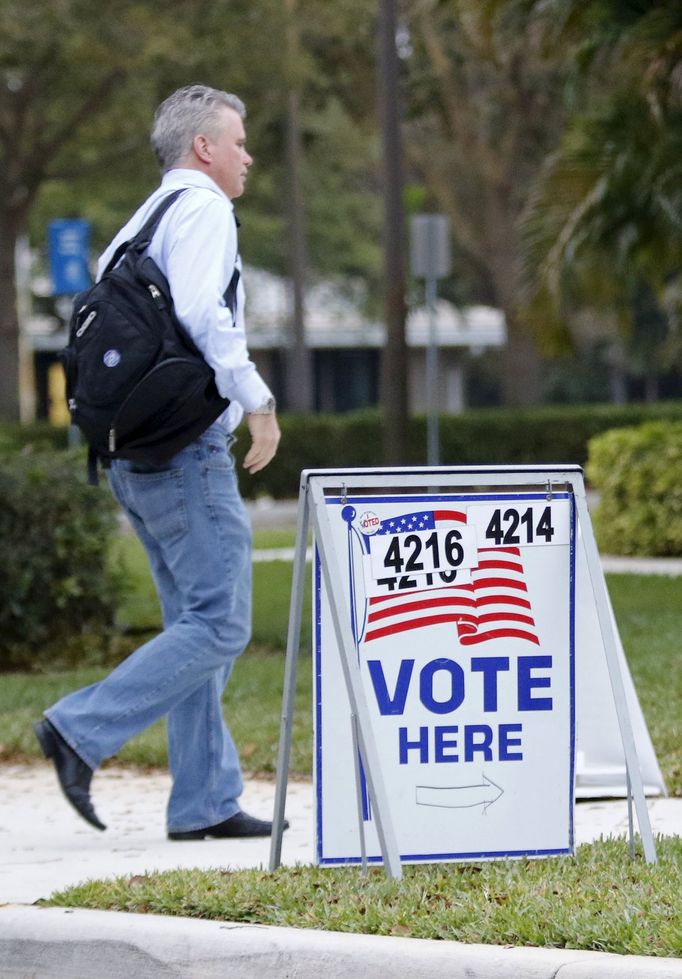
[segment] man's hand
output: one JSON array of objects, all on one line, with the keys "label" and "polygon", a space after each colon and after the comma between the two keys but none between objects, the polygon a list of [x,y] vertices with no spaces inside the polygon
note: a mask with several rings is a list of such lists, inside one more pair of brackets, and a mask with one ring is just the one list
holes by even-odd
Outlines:
[{"label": "man's hand", "polygon": [[267,414],[247,414],[247,422],[252,441],[251,446],[243,462],[243,466],[250,474],[254,474],[265,467],[275,456],[281,435],[275,412]]}]

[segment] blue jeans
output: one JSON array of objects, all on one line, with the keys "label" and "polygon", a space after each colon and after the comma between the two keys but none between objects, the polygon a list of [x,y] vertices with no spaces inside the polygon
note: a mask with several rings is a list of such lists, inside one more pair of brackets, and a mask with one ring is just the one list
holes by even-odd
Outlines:
[{"label": "blue jeans", "polygon": [[115,755],[126,742],[161,717],[167,715],[169,763],[173,784],[166,815],[169,831],[188,831],[213,825],[237,813],[242,782],[238,753],[222,714],[221,695],[235,661],[249,641],[251,626],[251,534],[248,516],[238,490],[234,464],[228,445],[232,438],[220,423],[214,423],[199,439],[173,457],[163,469],[116,459],[107,474],[113,493],[129,517],[148,554],[163,613],[164,632],[136,650],[104,680],[66,696],[47,711],[46,716],[83,760],[94,770],[105,758]]}]

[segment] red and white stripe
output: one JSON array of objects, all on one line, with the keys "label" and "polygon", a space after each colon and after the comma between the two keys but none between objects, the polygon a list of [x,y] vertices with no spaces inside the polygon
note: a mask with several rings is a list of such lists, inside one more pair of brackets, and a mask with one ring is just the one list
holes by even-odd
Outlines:
[{"label": "red and white stripe", "polygon": [[[456,625],[459,641],[463,646],[474,645],[499,638],[517,638],[539,644],[520,553],[519,547],[479,547],[478,552],[478,565],[471,569],[471,583],[447,585],[436,589],[415,590],[370,598],[364,643],[409,631],[447,623]],[[466,515],[458,511],[434,511],[434,517],[439,526],[466,522]]]}]

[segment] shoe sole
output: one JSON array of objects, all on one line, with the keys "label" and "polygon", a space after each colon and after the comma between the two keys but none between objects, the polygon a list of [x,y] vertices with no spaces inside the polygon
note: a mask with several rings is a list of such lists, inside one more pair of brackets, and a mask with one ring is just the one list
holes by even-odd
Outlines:
[{"label": "shoe sole", "polygon": [[269,838],[272,834],[271,832],[259,834],[225,834],[215,835],[202,831],[193,831],[195,832],[172,833],[168,833],[168,839],[174,841],[193,841],[209,839],[220,839],[224,840],[229,839],[237,840],[242,839],[262,839]]},{"label": "shoe sole", "polygon": [[[197,831],[174,832],[167,832],[168,839],[172,841],[191,841],[204,840],[208,838],[217,839],[245,839],[268,838],[272,836],[272,831],[267,833],[259,834],[240,834],[236,833],[231,835],[226,834],[214,835],[210,832],[205,830],[195,830]],[[283,830],[289,829],[289,821],[285,820],[283,826]]]}]

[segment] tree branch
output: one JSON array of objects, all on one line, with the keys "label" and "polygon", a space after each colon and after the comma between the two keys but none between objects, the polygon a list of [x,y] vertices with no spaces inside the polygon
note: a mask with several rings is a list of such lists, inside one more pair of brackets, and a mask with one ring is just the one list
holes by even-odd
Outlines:
[{"label": "tree branch", "polygon": [[111,150],[104,151],[98,157],[87,162],[80,162],[61,169],[54,169],[49,166],[45,168],[43,175],[45,179],[54,180],[79,179],[100,171],[103,165],[112,164],[127,158],[147,143],[146,137],[132,140]]},{"label": "tree branch", "polygon": [[42,162],[40,169],[44,176],[49,163],[73,134],[87,118],[93,114],[107,98],[113,88],[125,78],[126,74],[124,68],[118,67],[110,71],[93,90],[88,97],[51,137],[43,142],[37,141],[34,152]]},{"label": "tree branch", "polygon": [[[426,50],[436,80],[439,86],[439,93],[453,142],[461,147],[470,160],[475,160],[476,165],[490,182],[499,183],[503,178],[499,152],[481,139],[478,126],[479,118],[479,103],[466,83],[455,69],[447,47],[437,30],[429,9],[422,4],[419,14],[420,25]],[[484,56],[478,51],[472,55],[477,59]],[[471,58],[472,52],[470,48],[467,57]]]}]

